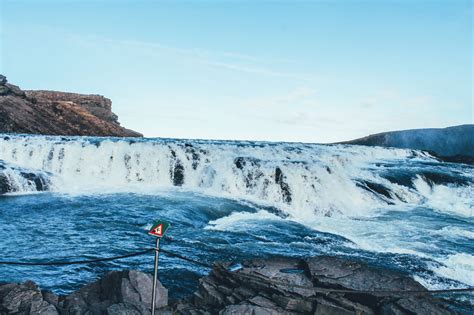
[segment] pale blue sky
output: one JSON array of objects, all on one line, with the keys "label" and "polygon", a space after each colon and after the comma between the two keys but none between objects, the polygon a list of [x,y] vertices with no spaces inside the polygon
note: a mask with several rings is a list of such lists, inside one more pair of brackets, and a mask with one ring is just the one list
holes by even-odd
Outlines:
[{"label": "pale blue sky", "polygon": [[472,42],[473,10],[471,1],[234,1],[13,1],[1,0],[0,44],[0,70],[9,80],[25,89],[47,89],[105,95],[113,100],[113,109],[119,116],[122,125],[142,132],[149,137],[165,137],[320,142],[346,140],[381,131],[412,128],[439,127],[473,122]]}]

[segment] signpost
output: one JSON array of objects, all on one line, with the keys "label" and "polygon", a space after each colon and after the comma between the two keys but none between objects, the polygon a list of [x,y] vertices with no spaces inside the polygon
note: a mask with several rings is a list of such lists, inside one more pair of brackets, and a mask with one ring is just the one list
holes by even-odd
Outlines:
[{"label": "signpost", "polygon": [[151,314],[154,315],[155,313],[155,301],[156,293],[157,275],[158,271],[159,251],[159,246],[161,237],[163,237],[170,225],[171,224],[165,221],[159,220],[153,226],[148,233],[148,234],[156,237],[155,259],[154,270],[153,284],[152,293],[152,305]]}]

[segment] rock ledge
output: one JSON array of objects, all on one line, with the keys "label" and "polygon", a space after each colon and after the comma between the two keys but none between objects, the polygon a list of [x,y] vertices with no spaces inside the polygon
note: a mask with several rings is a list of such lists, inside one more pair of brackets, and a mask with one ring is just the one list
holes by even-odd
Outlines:
[{"label": "rock ledge", "polygon": [[99,95],[89,95],[51,91],[23,91],[17,86],[7,83],[6,77],[0,74],[0,133],[18,133],[52,135],[93,136],[142,137],[140,133],[125,128],[120,125],[115,114],[111,110],[112,102],[108,99]]},{"label": "rock ledge", "polygon": [[[333,257],[322,256],[305,259],[281,258],[248,261],[242,264],[216,264],[209,275],[200,279],[198,289],[192,296],[168,305],[168,291],[159,282],[157,286],[157,314],[303,314],[326,315],[351,315],[374,314],[391,315],[434,314],[457,314],[444,301],[427,294],[404,293],[387,295],[375,292],[356,293],[359,291],[395,290],[406,291],[422,291],[426,290],[423,286],[406,275],[389,270],[373,268],[361,263]],[[67,296],[57,296],[50,292],[42,291],[31,280],[22,284],[10,283],[0,283],[0,314],[150,314],[152,276],[138,271],[115,271]],[[328,289],[349,290],[355,292],[328,292]]]}]

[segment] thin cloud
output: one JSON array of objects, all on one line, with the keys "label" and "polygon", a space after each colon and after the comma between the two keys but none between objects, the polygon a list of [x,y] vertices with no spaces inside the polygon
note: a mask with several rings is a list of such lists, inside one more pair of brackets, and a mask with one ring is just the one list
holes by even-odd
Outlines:
[{"label": "thin cloud", "polygon": [[288,74],[280,72],[274,71],[268,69],[249,66],[233,63],[228,63],[215,61],[203,60],[202,63],[211,66],[241,72],[264,75],[269,76],[288,76]]},{"label": "thin cloud", "polygon": [[[131,40],[101,39],[94,37],[90,40],[98,40],[110,44],[124,46],[131,48],[140,48],[141,53],[146,52],[153,55],[160,51],[164,51],[178,55],[183,55],[199,63],[207,66],[245,73],[267,76],[293,78],[303,80],[312,80],[313,76],[274,70],[274,64],[293,63],[297,61],[285,59],[262,58],[236,52],[226,52],[206,50],[198,48],[182,48],[174,46],[165,45],[160,43],[143,41]],[[272,69],[261,65],[273,65]]]},{"label": "thin cloud", "polygon": [[114,43],[119,44],[131,46],[136,46],[167,50],[177,53],[195,56],[197,57],[206,58],[212,57],[225,58],[225,57],[245,61],[251,61],[261,63],[296,63],[295,60],[286,59],[264,58],[246,54],[239,52],[220,51],[214,50],[209,50],[198,48],[185,48],[174,46],[166,45],[161,43],[145,41],[131,40],[103,39],[104,42]]},{"label": "thin cloud", "polygon": [[304,86],[299,86],[292,90],[288,93],[284,95],[280,95],[271,97],[257,98],[249,101],[244,104],[248,106],[269,107],[273,107],[279,105],[295,105],[305,103],[305,101],[315,94],[316,91],[314,89]]},{"label": "thin cloud", "polygon": [[86,36],[54,29],[49,26],[32,24],[30,26],[45,33],[52,33],[60,35],[74,43],[83,47],[102,47],[111,46],[120,49],[126,48],[133,49],[137,49],[140,54],[145,54],[151,56],[157,56],[161,52],[169,53],[175,57],[180,55],[190,61],[212,67],[244,73],[266,76],[291,78],[304,81],[312,81],[318,76],[274,70],[283,64],[298,63],[295,60],[260,57],[238,52],[209,50],[198,48],[184,48],[155,42],[125,39],[115,39],[102,37],[95,35],[86,35]]}]

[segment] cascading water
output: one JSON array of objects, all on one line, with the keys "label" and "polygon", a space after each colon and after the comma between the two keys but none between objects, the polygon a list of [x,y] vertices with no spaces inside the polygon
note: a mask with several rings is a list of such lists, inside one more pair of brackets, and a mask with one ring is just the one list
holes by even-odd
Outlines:
[{"label": "cascading water", "polygon": [[178,186],[184,189],[212,195],[249,201],[281,209],[287,215],[305,220],[312,216],[363,215],[372,210],[392,205],[435,203],[442,199],[442,194],[455,194],[459,197],[442,211],[452,211],[471,216],[472,206],[469,199],[473,180],[472,168],[441,164],[424,152],[409,150],[352,146],[273,143],[166,140],[161,139],[131,140],[89,138],[31,137],[7,136],[0,139],[0,158],[18,166],[50,172],[57,191],[65,192],[96,191],[124,191],[141,192]]},{"label": "cascading water", "polygon": [[50,174],[40,171],[33,171],[17,167],[4,162],[0,160],[0,194],[11,193],[21,193],[41,191],[45,191],[51,189]]},{"label": "cascading water", "polygon": [[[49,249],[44,252],[38,249],[35,258],[40,258],[57,245],[59,233],[76,242],[76,250],[85,254],[92,250],[110,251],[111,241],[105,232],[97,233],[98,228],[107,230],[111,221],[122,248],[133,248],[149,222],[158,216],[171,220],[176,228],[172,235],[177,249],[202,259],[213,260],[275,254],[304,256],[313,254],[350,255],[403,270],[422,280],[425,285],[434,288],[474,285],[474,250],[471,246],[474,202],[474,167],[467,165],[441,162],[423,151],[361,146],[282,143],[156,139],[138,139],[4,135],[0,140],[0,158],[8,167],[0,165],[0,178],[8,178],[12,184],[12,174],[41,174],[43,186],[30,176],[16,176],[25,179],[13,191],[51,190],[44,194],[3,199],[3,221],[8,222],[8,216],[29,214],[42,221],[46,212],[54,218],[34,226],[40,234],[47,233],[42,242]],[[60,285],[54,277],[37,274],[37,278],[53,288],[68,291],[70,283]],[[20,256],[15,247],[23,240],[19,237],[0,248],[8,256]],[[148,267],[126,262],[119,267]],[[82,228],[87,237],[83,239],[75,233]],[[52,225],[50,221],[60,220],[62,226]],[[86,269],[77,283],[88,277]],[[174,264],[169,270],[170,274],[177,268]],[[135,233],[138,225],[141,233]]]}]

